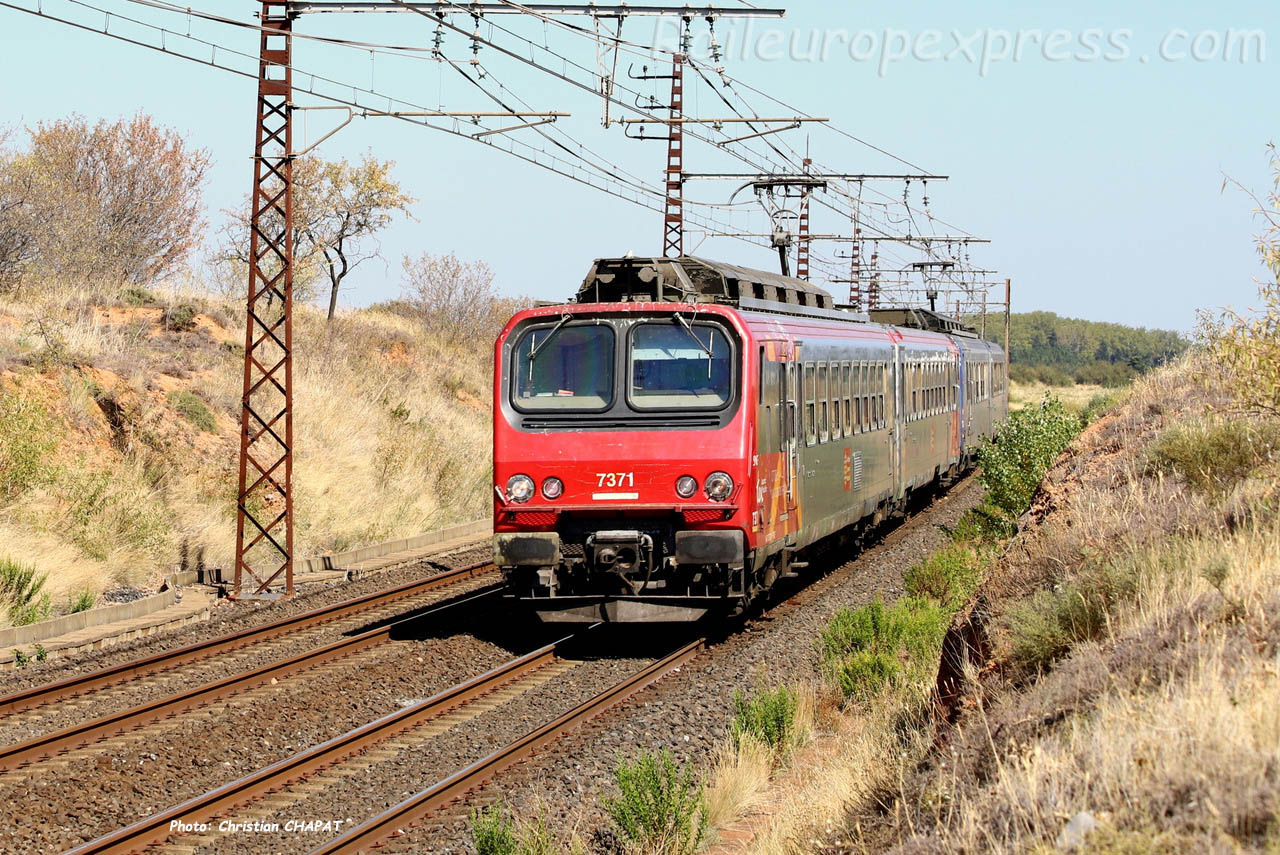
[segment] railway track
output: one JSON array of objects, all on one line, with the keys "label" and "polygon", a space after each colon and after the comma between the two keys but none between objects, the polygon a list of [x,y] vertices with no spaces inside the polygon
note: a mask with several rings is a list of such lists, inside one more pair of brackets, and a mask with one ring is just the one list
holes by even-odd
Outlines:
[{"label": "railway track", "polygon": [[[213,842],[218,836],[200,831],[174,834],[174,829],[201,829],[217,818],[246,823],[281,811],[344,777],[360,773],[388,757],[439,737],[457,724],[500,707],[540,684],[560,678],[577,664],[560,656],[567,644],[580,641],[587,630],[512,660],[493,670],[251,774],[73,849],[68,855],[120,855],[168,842],[174,851]],[[315,852],[359,852],[415,821],[463,798],[509,766],[522,761],[543,746],[631,696],[696,655],[705,643],[701,639],[687,644],[468,767],[449,776],[360,825]]]},{"label": "railway track", "polygon": [[384,591],[328,606],[262,626],[27,690],[0,699],[0,709],[13,715],[34,714],[53,704],[99,704],[103,690],[131,687],[139,680],[175,673],[179,669],[216,656],[235,655],[278,640],[297,641],[300,635],[322,628],[332,629],[341,622],[376,623],[408,607],[414,616],[377,626],[373,629],[282,659],[50,733],[40,735],[0,749],[0,773],[56,757],[69,760],[71,754],[109,736],[121,736],[160,721],[272,683],[291,675],[350,658],[390,640],[400,625],[422,617],[421,608],[455,595],[470,598],[496,596],[497,584],[468,585],[486,572],[489,564],[476,564]]},{"label": "railway track", "polygon": [[[560,656],[570,637],[516,659],[489,672],[328,741],[74,849],[71,853],[186,852],[225,847],[221,834],[198,824],[217,819],[235,823],[270,822],[306,799],[353,776],[380,773],[372,767],[446,736],[453,727],[510,703],[540,684],[564,678],[576,665]],[[311,851],[310,855],[365,852],[404,835],[405,830],[427,818],[447,817],[497,775],[635,694],[696,656],[708,643],[700,638],[633,673],[588,700],[426,788]],[[745,622],[764,621],[819,598],[856,566],[856,562],[839,562],[823,575],[776,601],[765,614]],[[944,494],[911,509],[902,521],[883,527],[871,536],[878,545],[890,545],[904,536],[909,521],[937,510],[964,492],[968,478]]]}]

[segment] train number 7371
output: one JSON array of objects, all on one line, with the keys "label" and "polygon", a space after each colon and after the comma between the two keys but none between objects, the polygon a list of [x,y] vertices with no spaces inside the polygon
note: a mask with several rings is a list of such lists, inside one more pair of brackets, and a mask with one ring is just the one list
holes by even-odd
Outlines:
[{"label": "train number 7371", "polygon": [[615,473],[612,472],[608,473],[597,473],[599,487],[606,487],[610,488],[627,486],[628,487],[634,487],[634,473]]}]

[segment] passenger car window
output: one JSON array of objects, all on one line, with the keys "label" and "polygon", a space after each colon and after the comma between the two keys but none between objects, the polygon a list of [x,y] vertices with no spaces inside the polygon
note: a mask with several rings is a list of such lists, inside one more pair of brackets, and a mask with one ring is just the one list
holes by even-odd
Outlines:
[{"label": "passenger car window", "polygon": [[804,410],[805,432],[807,445],[814,445],[817,439],[815,397],[816,383],[816,369],[814,363],[805,363],[803,372]]},{"label": "passenger car window", "polygon": [[817,369],[817,402],[818,418],[817,423],[820,442],[827,442],[829,438],[828,421],[828,404],[829,396],[828,367],[827,363],[819,363]]}]

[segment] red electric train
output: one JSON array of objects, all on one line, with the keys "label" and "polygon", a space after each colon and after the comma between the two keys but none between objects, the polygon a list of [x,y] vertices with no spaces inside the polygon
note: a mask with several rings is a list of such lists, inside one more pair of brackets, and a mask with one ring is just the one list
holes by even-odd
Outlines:
[{"label": "red electric train", "polygon": [[1007,413],[1007,364],[1004,352],[952,319],[919,309],[885,309],[865,314],[836,308],[829,294],[801,280],[692,257],[673,259],[598,259],[572,303],[532,309],[514,316],[497,339],[494,402],[495,562],[504,572],[510,595],[523,601],[545,621],[687,621],[740,610],[778,579],[805,564],[806,552],[846,530],[901,512],[912,492],[956,477],[972,465],[977,445]]}]

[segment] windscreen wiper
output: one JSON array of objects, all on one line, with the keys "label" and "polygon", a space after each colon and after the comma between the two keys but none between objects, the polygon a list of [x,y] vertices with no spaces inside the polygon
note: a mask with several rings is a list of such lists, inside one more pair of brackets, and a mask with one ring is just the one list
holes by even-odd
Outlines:
[{"label": "windscreen wiper", "polygon": [[690,323],[677,312],[673,315],[703,351],[707,354],[709,359],[714,359],[714,354],[712,349],[707,345],[703,344],[694,331]]},{"label": "windscreen wiper", "polygon": [[572,316],[566,312],[561,318],[557,324],[551,330],[546,338],[541,342],[535,344],[531,349],[528,358],[531,364],[537,357],[537,356],[546,345],[555,338],[566,324],[570,321]]}]

